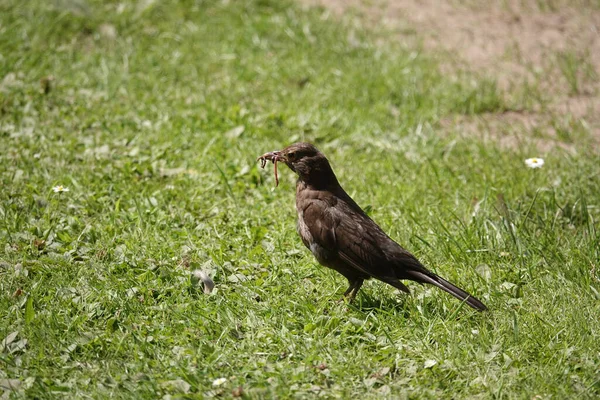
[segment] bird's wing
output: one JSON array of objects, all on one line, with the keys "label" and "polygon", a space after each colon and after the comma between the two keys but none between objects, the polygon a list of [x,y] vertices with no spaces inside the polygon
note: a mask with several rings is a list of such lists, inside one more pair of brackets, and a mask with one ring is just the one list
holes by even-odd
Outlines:
[{"label": "bird's wing", "polygon": [[353,268],[367,275],[386,281],[397,281],[398,277],[393,264],[389,257],[389,249],[384,247],[391,247],[396,252],[403,249],[394,242],[371,220],[363,214],[359,214],[342,202],[332,205],[324,201],[316,201],[304,210],[304,218],[313,222],[307,226],[314,241],[325,248],[336,251],[339,258]]}]

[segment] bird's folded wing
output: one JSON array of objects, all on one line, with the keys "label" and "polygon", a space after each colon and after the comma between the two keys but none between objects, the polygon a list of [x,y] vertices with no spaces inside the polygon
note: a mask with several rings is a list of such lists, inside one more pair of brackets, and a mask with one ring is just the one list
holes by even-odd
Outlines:
[{"label": "bird's folded wing", "polygon": [[393,279],[394,273],[390,269],[390,264],[385,254],[378,244],[377,235],[385,235],[372,221],[352,211],[326,205],[322,202],[320,206],[306,208],[304,218],[314,222],[307,224],[314,241],[325,248],[337,252],[337,256],[350,266],[367,275],[380,278],[388,276]]}]

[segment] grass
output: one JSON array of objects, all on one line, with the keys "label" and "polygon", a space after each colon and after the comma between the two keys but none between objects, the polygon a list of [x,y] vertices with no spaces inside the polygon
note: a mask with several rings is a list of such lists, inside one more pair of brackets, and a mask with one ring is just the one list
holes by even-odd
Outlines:
[{"label": "grass", "polygon": [[[232,397],[240,386],[246,398],[383,398],[594,398],[600,395],[600,328],[599,163],[584,124],[563,124],[561,137],[573,138],[575,152],[550,151],[543,169],[527,170],[523,160],[538,153],[527,144],[511,151],[449,133],[440,136],[440,120],[453,115],[503,111],[510,107],[492,81],[466,76],[451,81],[425,53],[389,44],[374,45],[377,33],[363,31],[350,22],[328,20],[317,10],[305,11],[288,2],[263,0],[230,2],[21,2],[9,0],[0,3],[0,177],[3,189],[0,194],[0,386],[12,398],[158,398]],[[437,272],[481,298],[492,311],[476,314],[439,290],[412,284],[409,297],[377,282],[368,282],[353,305],[336,303],[347,284],[342,277],[316,264],[295,233],[294,178],[290,171],[281,171],[281,185],[275,189],[271,171],[259,170],[255,156],[298,140],[313,141],[328,155],[343,185],[385,230]],[[211,296],[189,283],[192,269],[210,270],[218,289]],[[68,187],[69,192],[53,193],[56,184]],[[216,388],[211,383],[222,376],[228,380]]]},{"label": "grass", "polygon": [[572,95],[575,95],[585,93],[585,89],[589,90],[590,83],[597,81],[598,77],[593,65],[589,60],[589,54],[582,56],[580,56],[572,52],[563,52],[557,54],[557,65],[568,85]]}]

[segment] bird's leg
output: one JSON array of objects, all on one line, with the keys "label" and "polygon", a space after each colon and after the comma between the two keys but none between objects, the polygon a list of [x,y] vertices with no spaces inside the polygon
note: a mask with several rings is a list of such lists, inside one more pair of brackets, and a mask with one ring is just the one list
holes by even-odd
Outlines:
[{"label": "bird's leg", "polygon": [[349,287],[344,294],[344,297],[349,301],[347,302],[352,302],[356,296],[356,295],[362,286],[364,281],[364,279],[358,278],[352,281],[349,280],[350,285]]}]

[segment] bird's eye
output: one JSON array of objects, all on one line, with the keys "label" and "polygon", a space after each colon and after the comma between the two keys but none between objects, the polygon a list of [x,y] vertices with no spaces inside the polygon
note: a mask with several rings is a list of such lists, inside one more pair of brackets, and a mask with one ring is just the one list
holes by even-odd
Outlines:
[{"label": "bird's eye", "polygon": [[295,160],[296,157],[296,153],[295,152],[291,152],[287,154],[287,158],[292,161]]}]

